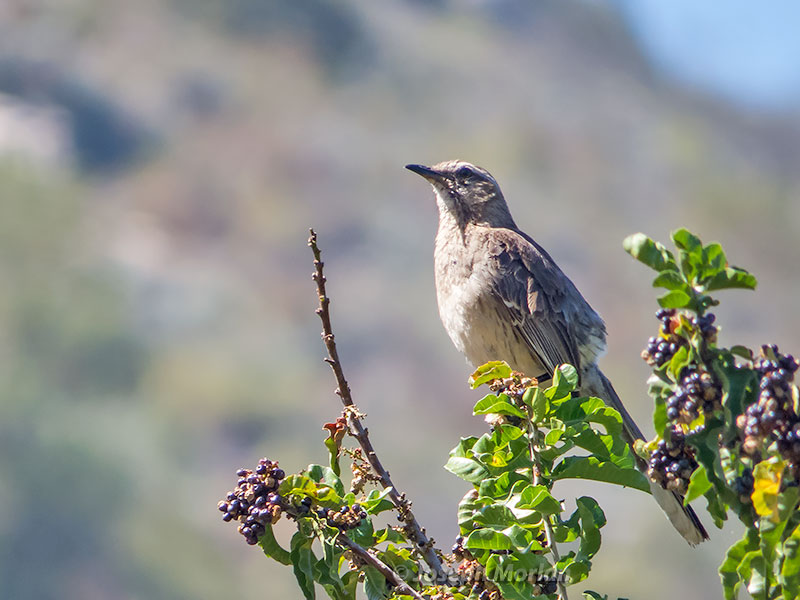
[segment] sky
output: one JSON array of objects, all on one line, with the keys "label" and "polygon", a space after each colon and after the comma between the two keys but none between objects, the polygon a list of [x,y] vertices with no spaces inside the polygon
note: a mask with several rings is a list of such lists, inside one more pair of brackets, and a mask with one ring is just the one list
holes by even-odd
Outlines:
[{"label": "sky", "polygon": [[797,31],[800,20],[800,3],[790,0],[773,0],[767,3],[738,0],[703,2],[692,0],[612,0],[617,4],[649,59],[668,76],[698,89],[719,95],[742,107],[765,111],[797,111],[800,106],[800,36]]}]

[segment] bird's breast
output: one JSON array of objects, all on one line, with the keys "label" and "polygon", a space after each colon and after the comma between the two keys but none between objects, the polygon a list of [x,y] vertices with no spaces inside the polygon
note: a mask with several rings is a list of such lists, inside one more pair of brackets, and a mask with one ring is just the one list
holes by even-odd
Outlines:
[{"label": "bird's breast", "polygon": [[521,346],[518,339],[519,333],[513,329],[511,324],[498,310],[498,300],[492,293],[492,286],[487,279],[488,273],[482,272],[479,265],[473,265],[468,269],[456,259],[445,262],[437,261],[436,278],[437,299],[440,317],[446,331],[457,349],[467,358],[468,362],[477,367],[491,360],[505,360],[521,369],[531,359],[527,356],[521,357],[513,350]]}]

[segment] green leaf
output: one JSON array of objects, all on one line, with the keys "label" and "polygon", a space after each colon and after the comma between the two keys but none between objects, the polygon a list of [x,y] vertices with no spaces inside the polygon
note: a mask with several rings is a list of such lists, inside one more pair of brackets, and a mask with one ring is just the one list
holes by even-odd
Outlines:
[{"label": "green leaf", "polygon": [[757,285],[756,277],[744,270],[736,267],[729,267],[719,272],[706,283],[704,287],[708,291],[736,288],[741,289],[755,289]]},{"label": "green leaf", "polygon": [[342,553],[334,541],[338,535],[338,531],[333,528],[330,528],[329,534],[322,539],[323,554],[323,558],[316,562],[313,568],[314,580],[321,585],[332,600],[348,600],[348,594],[344,583],[339,575],[339,566]]},{"label": "green leaf", "polygon": [[683,291],[677,289],[668,292],[657,299],[659,304],[662,308],[686,308],[690,306],[692,300],[689,294]]},{"label": "green leaf", "polygon": [[375,567],[369,566],[364,566],[363,570],[365,574],[364,591],[369,600],[383,600],[389,597],[385,578]]},{"label": "green leaf", "polygon": [[[589,497],[581,497],[576,500],[577,508],[581,524],[581,539],[579,551],[577,557],[578,561],[591,559],[599,550],[601,543],[601,536],[599,528],[606,524],[606,519],[604,513],[595,500]],[[588,576],[588,567],[586,574]]]},{"label": "green leaf", "polygon": [[292,538],[290,555],[294,573],[299,586],[306,600],[314,600],[315,596],[313,569],[316,559],[311,549],[313,538],[308,538],[300,532],[296,532]]},{"label": "green leaf", "polygon": [[463,457],[451,456],[444,468],[455,475],[471,483],[479,484],[480,482],[492,475],[487,468],[477,461],[473,459]]},{"label": "green leaf", "polygon": [[516,553],[508,555],[491,555],[486,562],[486,577],[498,587],[503,597],[507,600],[530,600],[543,597],[534,595],[532,585],[525,579],[520,580],[517,574],[522,573],[530,574],[551,572],[552,566],[542,554],[528,553]]},{"label": "green leaf", "polygon": [[532,410],[532,416],[534,423],[542,423],[545,419],[550,408],[548,398],[538,386],[527,388],[523,396],[523,400]]},{"label": "green leaf", "polygon": [[725,520],[727,520],[727,506],[715,489],[711,489],[704,494],[707,504],[707,510],[717,528],[722,529]]},{"label": "green leaf", "polygon": [[743,538],[734,544],[728,549],[725,559],[719,568],[719,571],[723,589],[724,600],[736,600],[738,590],[743,582],[739,574],[739,569],[746,556],[758,548],[758,533],[754,530],[750,530],[745,533]]},{"label": "green leaf", "polygon": [[649,484],[645,476],[637,470],[632,468],[628,469],[621,468],[609,461],[602,461],[595,457],[581,457],[569,456],[560,461],[551,475],[551,479],[555,480],[564,479],[584,479],[605,482],[626,487],[631,487],[649,493]]},{"label": "green leaf", "polygon": [[286,477],[281,483],[277,492],[282,496],[299,495],[303,496],[315,494],[317,489],[315,482],[308,476],[301,474],[293,474]]},{"label": "green leaf", "polygon": [[689,350],[687,346],[681,346],[675,353],[668,363],[667,370],[669,374],[676,382],[680,380],[680,376],[683,369],[691,363],[693,358],[693,353]]},{"label": "green leaf", "polygon": [[398,531],[389,527],[387,527],[374,533],[374,544],[376,545],[385,542],[389,542],[400,543],[405,541],[404,535]]},{"label": "green leaf", "polygon": [[497,530],[503,530],[511,524],[515,522],[515,517],[512,511],[506,506],[502,504],[493,504],[479,509],[473,514],[474,523],[481,526]]},{"label": "green leaf", "polygon": [[503,379],[509,377],[512,371],[509,365],[502,361],[491,361],[477,368],[469,378],[469,384],[473,390],[481,385],[496,379]]},{"label": "green leaf", "polygon": [[476,403],[473,410],[474,415],[490,414],[509,415],[521,418],[525,418],[526,414],[521,410],[513,405],[508,401],[508,397],[503,394],[499,397],[493,394],[489,394]]},{"label": "green leaf", "polygon": [[290,552],[281,547],[274,536],[273,528],[270,523],[265,526],[265,532],[259,539],[259,545],[263,550],[265,555],[284,565],[288,565],[292,563]]},{"label": "green leaf", "polygon": [[670,290],[680,290],[686,292],[689,290],[689,286],[683,277],[679,272],[672,270],[666,270],[659,273],[651,285],[656,288],[660,287]]},{"label": "green leaf", "polygon": [[747,360],[752,361],[754,357],[753,355],[753,351],[745,346],[741,345],[734,345],[729,349],[732,355],[738,356]]},{"label": "green leaf", "polygon": [[519,493],[519,497],[514,508],[535,510],[538,512],[546,515],[551,514],[557,514],[561,512],[561,503],[555,498],[545,486],[539,485],[528,485]]},{"label": "green leaf", "polygon": [[791,532],[783,544],[782,552],[784,557],[781,567],[781,576],[784,582],[784,590],[786,598],[796,598],[800,597],[800,524],[791,531]]},{"label": "green leaf", "polygon": [[628,236],[623,242],[623,247],[630,255],[644,264],[660,272],[666,270],[678,270],[674,257],[662,244],[654,241],[642,233],[638,233]]},{"label": "green leaf", "polygon": [[709,479],[705,468],[703,465],[699,465],[692,474],[686,495],[684,499],[684,505],[688,505],[692,501],[708,492],[713,486]]},{"label": "green leaf", "polygon": [[702,261],[703,265],[702,272],[702,277],[704,280],[715,275],[724,270],[727,266],[727,259],[720,243],[711,243],[704,247],[702,251]]},{"label": "green leaf", "polygon": [[753,552],[749,559],[749,565],[750,575],[747,590],[750,595],[754,598],[760,597],[766,593],[767,584],[767,566],[765,558],[760,554]]},{"label": "green leaf", "polygon": [[574,366],[567,364],[563,364],[554,369],[553,381],[552,385],[543,392],[551,400],[555,400],[569,396],[578,384],[578,373]]},{"label": "green leaf", "polygon": [[339,459],[340,442],[333,436],[329,436],[324,440],[324,444],[329,453],[330,467],[336,475],[340,475],[341,471]]},{"label": "green leaf", "polygon": [[374,542],[374,529],[370,518],[365,518],[354,528],[349,530],[347,535],[355,542],[360,545],[367,548],[372,546]]},{"label": "green leaf", "polygon": [[388,499],[388,495],[392,492],[392,488],[387,488],[382,490],[372,490],[364,501],[361,502],[361,505],[368,514],[375,515],[394,508],[394,504]]},{"label": "green leaf", "polygon": [[510,550],[513,546],[511,541],[505,534],[493,529],[486,528],[482,528],[471,532],[463,544],[467,549],[488,550]]},{"label": "green leaf", "polygon": [[332,488],[340,497],[345,495],[345,490],[344,485],[337,473],[331,468],[316,464],[312,464],[307,467],[306,472],[312,480],[319,484],[324,484]]},{"label": "green leaf", "polygon": [[497,477],[487,479],[481,482],[479,486],[479,496],[493,499],[494,500],[505,500],[512,493],[512,487],[516,487],[516,484],[527,482],[527,479],[519,473],[506,471]]},{"label": "green leaf", "polygon": [[474,528],[474,516],[479,509],[483,506],[482,502],[478,499],[477,494],[474,489],[465,494],[459,503],[457,513],[457,520],[462,534]]},{"label": "green leaf", "polygon": [[519,552],[524,552],[539,551],[543,550],[543,546],[535,539],[533,531],[525,528],[515,523],[501,532],[511,541],[515,550]]},{"label": "green leaf", "polygon": [[590,590],[586,590],[583,592],[584,600],[609,600],[609,597],[606,595],[601,595],[594,591]]},{"label": "green leaf", "polygon": [[479,438],[475,436],[468,436],[470,437],[461,438],[458,445],[450,451],[450,456],[466,457],[470,457],[474,454],[472,450]]},{"label": "green leaf", "polygon": [[681,249],[686,251],[691,254],[698,252],[702,249],[702,243],[699,238],[684,228],[680,228],[672,232],[671,237],[676,246]]},{"label": "green leaf", "polygon": [[655,430],[661,436],[667,428],[668,420],[666,412],[666,401],[661,397],[654,398],[655,406],[653,416],[653,422]]}]

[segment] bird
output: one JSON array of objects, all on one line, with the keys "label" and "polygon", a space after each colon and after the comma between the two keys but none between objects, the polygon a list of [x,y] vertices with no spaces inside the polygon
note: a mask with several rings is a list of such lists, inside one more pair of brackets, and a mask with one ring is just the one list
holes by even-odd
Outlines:
[{"label": "bird", "polygon": [[[600,398],[619,412],[623,421],[623,435],[630,446],[644,437],[610,382],[596,364],[607,348],[605,323],[542,246],[517,227],[496,179],[485,169],[461,160],[450,160],[430,167],[411,163],[405,167],[427,180],[433,188],[439,216],[434,255],[435,284],[440,318],[454,345],[475,368],[495,359],[504,361],[517,371],[545,382],[559,365],[569,363],[578,370],[580,394]],[[693,508],[684,505],[681,495],[650,482],[651,493],[677,531],[693,547],[709,537]],[[645,471],[646,463],[633,452],[638,468]]]}]

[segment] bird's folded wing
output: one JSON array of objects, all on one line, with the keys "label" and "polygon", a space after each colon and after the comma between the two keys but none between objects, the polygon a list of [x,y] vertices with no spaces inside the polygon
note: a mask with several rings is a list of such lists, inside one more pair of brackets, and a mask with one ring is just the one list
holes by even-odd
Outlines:
[{"label": "bird's folded wing", "polygon": [[515,232],[506,229],[506,235],[496,236],[494,246],[490,250],[493,291],[502,305],[501,310],[505,310],[531,351],[547,369],[550,375],[559,364],[570,363],[580,371],[580,355],[568,328],[567,317],[562,310],[569,292],[565,287],[568,283],[565,276],[545,253],[529,241]]}]

